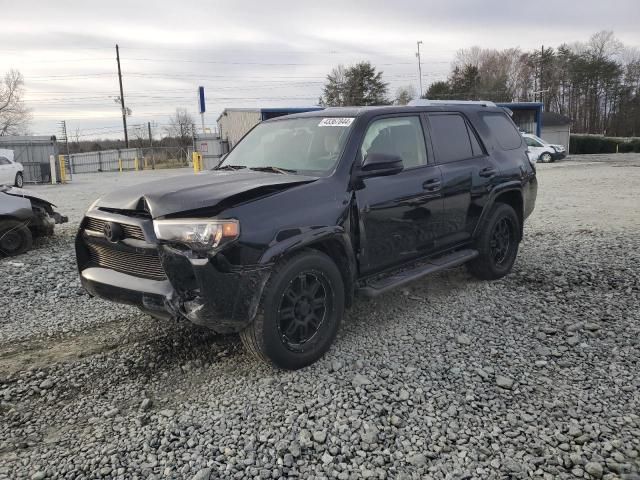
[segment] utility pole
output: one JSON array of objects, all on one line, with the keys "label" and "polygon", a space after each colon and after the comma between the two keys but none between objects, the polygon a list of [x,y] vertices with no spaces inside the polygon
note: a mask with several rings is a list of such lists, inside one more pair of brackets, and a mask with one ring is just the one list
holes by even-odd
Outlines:
[{"label": "utility pole", "polygon": [[59,122],[61,133],[61,140],[63,140],[65,144],[66,148],[66,154],[69,165],[70,174],[72,174],[73,166],[71,162],[70,152],[69,147],[67,131],[66,122],[65,120]]},{"label": "utility pole", "polygon": [[153,143],[151,127],[151,123],[149,121],[148,124],[148,131],[149,143],[151,151],[152,165],[152,169],[155,169],[155,159],[153,147]]},{"label": "utility pole", "polygon": [[540,94],[540,102],[544,104],[543,94],[544,92],[543,83],[543,79],[544,57],[544,46],[543,44],[541,48],[540,67],[540,74],[539,89],[541,93]]},{"label": "utility pole", "polygon": [[65,143],[67,156],[69,157],[70,153],[67,134],[66,121],[65,122],[64,120],[60,122],[61,138]]},{"label": "utility pole", "polygon": [[116,43],[116,52],[118,72],[120,93],[120,100],[122,112],[123,126],[124,130],[125,142],[126,148],[129,148],[129,141],[128,136],[126,116],[127,116],[127,112],[125,108],[125,104],[123,90],[122,78],[120,60],[119,51],[119,47]]},{"label": "utility pole", "polygon": [[416,56],[418,60],[419,81],[419,87],[420,97],[421,99],[423,94],[422,81],[421,64],[420,49],[420,45],[424,42],[420,41],[417,41],[417,51]]}]

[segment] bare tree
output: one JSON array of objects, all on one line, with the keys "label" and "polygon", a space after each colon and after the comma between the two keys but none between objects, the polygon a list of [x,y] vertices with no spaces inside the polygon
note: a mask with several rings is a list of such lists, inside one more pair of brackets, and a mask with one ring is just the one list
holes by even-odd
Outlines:
[{"label": "bare tree", "polygon": [[614,57],[622,52],[624,48],[624,46],[615,36],[613,31],[609,31],[603,30],[592,35],[587,43],[588,50],[594,59],[601,59]]},{"label": "bare tree", "polygon": [[7,135],[16,135],[26,133],[31,118],[30,113],[23,100],[24,81],[20,72],[16,70],[10,70],[4,77],[0,83],[0,136]]},{"label": "bare tree", "polygon": [[142,124],[132,125],[129,129],[129,135],[134,138],[134,143],[136,147],[141,148],[144,146],[147,135],[147,130],[146,125]]},{"label": "bare tree", "polygon": [[413,85],[405,85],[407,86],[402,86],[397,89],[394,101],[394,105],[407,105],[409,102],[417,97],[416,91]]},{"label": "bare tree", "polygon": [[169,119],[169,125],[165,129],[166,134],[179,149],[177,156],[182,159],[187,159],[187,150],[192,143],[192,137],[194,133],[194,120],[191,114],[184,108],[177,108],[175,114]]},{"label": "bare tree", "polygon": [[195,122],[191,114],[184,108],[177,108],[175,114],[169,119],[169,125],[165,127],[165,131],[168,136],[181,139],[185,138],[189,139],[191,138],[193,126]]}]

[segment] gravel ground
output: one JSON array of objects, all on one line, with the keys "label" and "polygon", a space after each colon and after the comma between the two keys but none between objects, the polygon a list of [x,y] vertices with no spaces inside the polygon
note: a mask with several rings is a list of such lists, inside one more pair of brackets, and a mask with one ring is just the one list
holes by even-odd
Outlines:
[{"label": "gravel ground", "polygon": [[339,478],[458,479],[469,478],[573,478],[640,479],[640,155],[586,157],[538,167],[540,188],[537,209],[525,229],[525,240],[512,275],[492,283],[474,280],[461,268],[438,274],[374,301],[358,300],[346,317],[334,347],[320,362],[299,372],[282,372],[257,364],[244,351],[236,337],[218,337],[184,323],[154,321],[134,309],[88,298],[79,288],[72,249],[75,227],[88,203],[113,187],[170,174],[165,171],[77,176],[71,185],[28,187],[47,193],[71,221],[25,256],[0,260],[4,294],[0,299],[0,311],[7,312],[0,320],[0,478]]}]

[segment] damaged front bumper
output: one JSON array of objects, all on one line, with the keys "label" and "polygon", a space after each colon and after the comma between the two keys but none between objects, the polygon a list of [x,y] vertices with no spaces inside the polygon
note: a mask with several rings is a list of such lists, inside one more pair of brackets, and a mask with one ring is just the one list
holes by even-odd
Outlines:
[{"label": "damaged front bumper", "polygon": [[[159,317],[175,317],[184,318],[195,324],[207,327],[219,333],[231,333],[240,331],[250,324],[256,314],[263,288],[269,276],[270,268],[262,267],[244,267],[228,272],[219,271],[208,259],[189,259],[185,257],[186,262],[176,258],[165,257],[167,265],[166,271],[168,279],[163,281],[141,278],[105,268],[91,266],[80,272],[82,286],[91,294],[108,300],[137,306],[147,313]],[[186,277],[189,279],[186,286],[179,281]],[[176,279],[175,287],[170,279]]]},{"label": "damaged front bumper", "polygon": [[[262,293],[271,271],[271,265],[233,265],[227,262],[222,252],[207,258],[198,258],[189,250],[178,250],[172,247],[158,244],[155,238],[150,238],[153,234],[144,221],[137,222],[146,236],[145,241],[125,239],[117,244],[109,244],[100,233],[81,228],[76,240],[76,249],[82,286],[92,295],[120,303],[131,304],[156,317],[163,318],[182,318],[220,333],[232,333],[241,331],[252,322],[256,314]],[[156,253],[165,275],[152,278],[143,278],[130,272],[120,264],[116,265],[116,260],[125,255],[135,255],[141,252]],[[106,249],[112,249],[113,257],[109,257]],[[99,255],[92,255],[90,251],[98,251]],[[114,215],[109,215],[109,220],[114,220]],[[90,245],[98,245],[97,250]]]},{"label": "damaged front bumper", "polygon": [[263,290],[271,271],[271,266],[230,266],[221,253],[212,258],[192,258],[189,251],[180,252],[168,247],[162,247],[161,252],[162,263],[171,282],[177,287],[164,305],[173,315],[183,317],[196,324],[210,328],[220,333],[240,332],[255,318]]}]

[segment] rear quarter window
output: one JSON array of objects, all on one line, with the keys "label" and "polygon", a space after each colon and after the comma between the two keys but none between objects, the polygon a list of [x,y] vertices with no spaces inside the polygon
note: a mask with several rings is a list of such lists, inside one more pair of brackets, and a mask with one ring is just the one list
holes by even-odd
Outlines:
[{"label": "rear quarter window", "polygon": [[488,113],[482,115],[483,120],[490,130],[493,136],[502,149],[507,150],[512,150],[521,147],[522,143],[522,137],[511,120],[503,114],[499,113],[492,114]]}]

